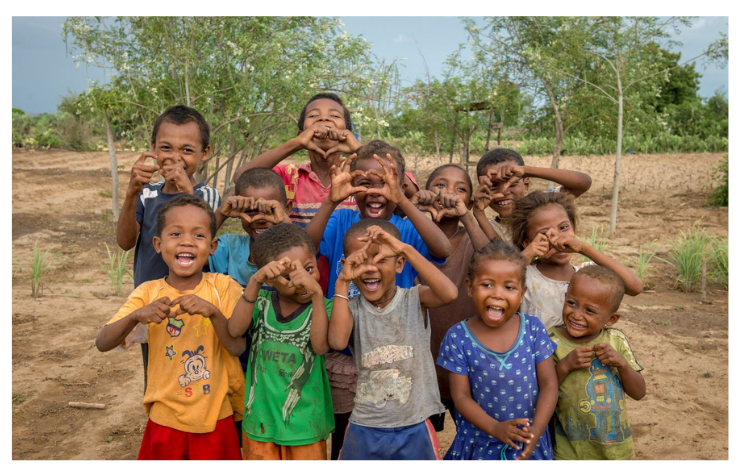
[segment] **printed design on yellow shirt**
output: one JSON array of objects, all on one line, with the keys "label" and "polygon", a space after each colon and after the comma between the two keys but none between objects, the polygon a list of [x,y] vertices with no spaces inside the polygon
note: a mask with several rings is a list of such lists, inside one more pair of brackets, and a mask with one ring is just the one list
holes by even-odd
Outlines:
[{"label": "printed design on yellow shirt", "polygon": [[207,336],[208,334],[207,330],[211,326],[211,322],[209,318],[201,317],[201,320],[196,324],[193,327],[196,333],[196,337]]},{"label": "printed design on yellow shirt", "polygon": [[168,322],[166,328],[167,333],[172,337],[178,337],[181,333],[184,325],[184,321],[173,317],[169,317]]},{"label": "printed design on yellow shirt", "polygon": [[204,350],[204,346],[200,345],[195,351],[184,350],[181,355],[187,357],[187,360],[181,361],[184,365],[185,374],[179,376],[178,382],[183,388],[193,382],[202,379],[204,380],[209,379],[211,372],[206,367],[206,357],[200,353]]},{"label": "printed design on yellow shirt", "polygon": [[170,345],[172,346],[166,346],[166,351],[165,356],[169,358],[170,362],[172,359],[176,354],[176,353],[174,349],[174,345]]}]

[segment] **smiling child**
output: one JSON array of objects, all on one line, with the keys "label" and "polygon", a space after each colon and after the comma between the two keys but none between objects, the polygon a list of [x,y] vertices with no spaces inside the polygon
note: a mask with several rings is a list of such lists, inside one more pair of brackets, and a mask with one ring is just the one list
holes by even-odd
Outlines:
[{"label": "smiling child", "polygon": [[189,195],[182,195],[167,202],[159,212],[153,245],[169,268],[166,278],[149,281],[137,287],[124,305],[100,332],[96,340],[97,349],[104,352],[121,344],[138,323],[146,325],[151,353],[148,365],[149,382],[143,399],[148,419],[138,459],[240,459],[238,436],[234,427],[233,408],[241,408],[233,399],[241,399],[244,391],[244,382],[237,357],[245,348],[245,339],[232,337],[228,331],[228,318],[240,298],[241,286],[228,276],[201,272],[215,246],[215,216],[210,208],[202,199]]}]

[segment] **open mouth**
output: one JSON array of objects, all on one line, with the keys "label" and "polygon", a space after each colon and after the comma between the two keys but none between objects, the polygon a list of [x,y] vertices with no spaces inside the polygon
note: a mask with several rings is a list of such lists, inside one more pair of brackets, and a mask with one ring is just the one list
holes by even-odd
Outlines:
[{"label": "open mouth", "polygon": [[587,325],[584,323],[582,324],[573,320],[574,319],[568,319],[568,327],[573,331],[583,331],[587,329]]},{"label": "open mouth", "polygon": [[182,266],[188,266],[194,263],[194,255],[190,253],[180,253],[176,255],[176,259],[178,263]]},{"label": "open mouth", "polygon": [[512,206],[513,202],[513,200],[509,199],[504,200],[496,201],[495,204],[499,207],[504,208]]},{"label": "open mouth", "polygon": [[362,281],[363,284],[366,289],[370,292],[372,292],[378,290],[380,286],[380,279],[367,279]]},{"label": "open mouth", "polygon": [[366,203],[366,213],[367,217],[374,218],[378,218],[383,216],[385,208],[385,204],[381,203],[373,202],[375,203]]},{"label": "open mouth", "polygon": [[253,232],[257,235],[259,235],[265,232],[268,228],[267,227],[265,228],[253,228]]},{"label": "open mouth", "polygon": [[493,306],[486,306],[486,316],[488,320],[493,322],[500,321],[504,316],[504,309],[499,307]]}]

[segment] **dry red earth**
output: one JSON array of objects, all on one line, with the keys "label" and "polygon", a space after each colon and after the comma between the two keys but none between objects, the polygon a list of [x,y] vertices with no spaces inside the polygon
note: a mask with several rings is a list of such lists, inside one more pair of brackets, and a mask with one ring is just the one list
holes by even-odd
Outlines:
[{"label": "dry red earth", "polygon": [[[128,278],[121,296],[115,296],[112,285],[100,266],[107,257],[105,243],[115,251],[115,224],[111,217],[108,153],[80,153],[64,151],[12,151],[12,393],[12,457],[19,460],[74,459],[136,459],[146,419],[141,403],[144,378],[139,351],[99,353],[93,343],[100,328],[116,312],[133,286]],[[643,366],[648,392],[643,401],[628,401],[638,459],[728,459],[728,291],[720,284],[709,285],[707,302],[702,302],[700,293],[684,293],[673,288],[676,274],[669,266],[654,259],[645,280],[649,290],[636,297],[625,297],[618,326],[626,333]],[[665,257],[671,241],[698,221],[713,235],[728,236],[728,209],[710,209],[703,207],[712,185],[711,171],[723,154],[675,154],[671,155],[629,155],[623,158],[621,198],[617,232],[606,240],[606,252],[627,264],[636,263],[638,246],[658,239],[659,257]],[[579,235],[588,236],[593,227],[608,226],[613,157],[564,157],[560,166],[588,172],[594,180],[591,190],[578,200],[581,219]],[[30,265],[35,242],[46,253],[49,269],[42,279],[42,295],[36,299],[31,297]],[[122,197],[136,153],[119,153]],[[454,425],[449,421],[439,437],[444,450],[454,437]],[[105,410],[70,408],[70,401],[106,404]],[[422,160],[418,175],[423,182],[435,161]],[[526,157],[528,164],[549,166],[549,158]],[[534,189],[546,186],[535,181]]]}]

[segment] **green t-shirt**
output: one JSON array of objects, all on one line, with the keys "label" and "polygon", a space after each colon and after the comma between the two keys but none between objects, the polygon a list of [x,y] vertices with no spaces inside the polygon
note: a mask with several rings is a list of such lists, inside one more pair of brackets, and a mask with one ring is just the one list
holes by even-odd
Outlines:
[{"label": "green t-shirt", "polygon": [[[245,408],[242,426],[247,436],[254,440],[289,446],[304,445],[327,439],[334,428],[332,401],[324,356],[315,355],[310,343],[312,308],[310,303],[289,316],[277,318],[274,308],[278,293],[260,290],[255,307],[251,329],[253,339],[246,376],[247,388],[245,396]],[[331,313],[332,301],[324,299],[327,315]]]},{"label": "green t-shirt", "polygon": [[[559,386],[559,395],[555,415],[555,442],[554,455],[555,459],[577,460],[592,459],[634,459],[634,453],[631,429],[627,415],[624,393],[617,369],[603,364],[594,356],[590,368],[578,370],[570,373]],[[636,358],[625,336],[620,330],[606,327],[595,339],[585,343],[575,343],[562,336],[553,326],[549,331],[549,336],[557,345],[554,357],[555,365],[576,348],[590,346],[603,342],[608,343],[627,360],[631,368],[639,372],[643,370]]]}]

